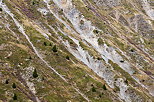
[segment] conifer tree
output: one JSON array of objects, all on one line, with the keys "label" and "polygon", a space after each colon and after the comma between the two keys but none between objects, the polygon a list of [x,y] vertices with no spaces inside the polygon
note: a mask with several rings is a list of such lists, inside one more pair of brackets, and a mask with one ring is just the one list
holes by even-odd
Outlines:
[{"label": "conifer tree", "polygon": [[7,79],[5,82],[5,84],[9,84],[9,80]]},{"label": "conifer tree", "polygon": [[38,76],[37,71],[38,70],[34,69],[33,76],[35,78],[39,77]]},{"label": "conifer tree", "polygon": [[103,88],[104,90],[108,90],[107,89],[105,85],[104,83]]},{"label": "conifer tree", "polygon": [[92,92],[96,92],[96,91],[95,87],[92,87]]},{"label": "conifer tree", "polygon": [[44,45],[47,46],[47,44],[48,43],[44,42]]},{"label": "conifer tree", "polygon": [[12,88],[16,88],[16,84],[14,82],[12,85]]},{"label": "conifer tree", "polygon": [[67,54],[66,58],[68,61],[70,59],[68,55]]},{"label": "conifer tree", "polygon": [[17,96],[14,92],[13,99],[13,100],[17,100]]},{"label": "conifer tree", "polygon": [[57,48],[55,44],[52,49],[53,52],[57,52]]}]

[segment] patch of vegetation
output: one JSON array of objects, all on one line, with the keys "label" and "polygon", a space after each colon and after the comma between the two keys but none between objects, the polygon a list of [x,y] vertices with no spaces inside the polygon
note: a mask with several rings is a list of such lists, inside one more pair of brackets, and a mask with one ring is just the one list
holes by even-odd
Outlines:
[{"label": "patch of vegetation", "polygon": [[100,31],[99,31],[96,29],[92,31],[96,34],[99,34]]},{"label": "patch of vegetation", "polygon": [[33,77],[36,78],[38,77],[37,70],[35,68],[33,72]]},{"label": "patch of vegetation", "polygon": [[98,40],[98,44],[100,45],[104,45],[104,41],[100,38]]},{"label": "patch of vegetation", "polygon": [[69,60],[70,60],[69,56],[67,54],[66,59]]},{"label": "patch of vegetation", "polygon": [[96,89],[93,85],[92,90],[92,92],[96,92]]},{"label": "patch of vegetation", "polygon": [[106,85],[105,87],[105,83],[102,88],[105,90],[107,90]]},{"label": "patch of vegetation", "polygon": [[17,100],[17,94],[15,92],[12,98],[14,99],[12,100]]},{"label": "patch of vegetation", "polygon": [[114,38],[115,42],[120,49],[124,51],[125,49],[125,44],[120,41],[116,38]]},{"label": "patch of vegetation", "polygon": [[9,79],[6,79],[5,84],[9,84]]},{"label": "patch of vegetation", "polygon": [[67,40],[70,44],[74,44],[75,45],[72,39],[71,39],[67,36],[60,32],[57,33],[64,39]]},{"label": "patch of vegetation", "polygon": [[2,8],[0,8],[0,11],[2,11]]},{"label": "patch of vegetation", "polygon": [[44,42],[44,46],[47,46],[47,44],[48,43]]},{"label": "patch of vegetation", "polygon": [[97,60],[103,60],[103,58],[98,57]]},{"label": "patch of vegetation", "polygon": [[81,19],[80,24],[83,25],[84,23],[83,19],[82,21]]},{"label": "patch of vegetation", "polygon": [[114,90],[115,92],[120,91],[120,88],[116,86],[115,86]]},{"label": "patch of vegetation", "polygon": [[60,15],[63,15],[63,9],[62,9],[58,11],[59,16]]},{"label": "patch of vegetation", "polygon": [[32,5],[39,5],[39,0],[33,0],[32,3]]},{"label": "patch of vegetation", "polygon": [[129,50],[132,52],[135,52],[135,49],[133,48]]},{"label": "patch of vegetation", "polygon": [[125,77],[125,78],[133,84],[135,83],[135,80],[126,72],[120,67],[118,67],[120,66],[110,60],[109,61],[109,62],[115,70],[121,73],[123,77],[124,75]]},{"label": "patch of vegetation", "polygon": [[57,52],[58,51],[56,45],[54,45],[52,49],[53,52]]},{"label": "patch of vegetation", "polygon": [[14,82],[12,85],[12,88],[16,88],[16,84]]}]

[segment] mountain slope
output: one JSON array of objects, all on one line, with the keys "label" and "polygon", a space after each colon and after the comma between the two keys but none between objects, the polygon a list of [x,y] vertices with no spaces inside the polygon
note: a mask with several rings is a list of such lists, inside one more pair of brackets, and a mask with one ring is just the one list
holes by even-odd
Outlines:
[{"label": "mountain slope", "polygon": [[5,102],[17,100],[23,102],[31,101],[34,102],[66,102],[64,101],[81,102],[85,101],[94,102],[117,102],[121,101],[130,102],[150,102],[154,101],[154,41],[154,19],[153,0],[0,0],[0,70],[0,100]]}]

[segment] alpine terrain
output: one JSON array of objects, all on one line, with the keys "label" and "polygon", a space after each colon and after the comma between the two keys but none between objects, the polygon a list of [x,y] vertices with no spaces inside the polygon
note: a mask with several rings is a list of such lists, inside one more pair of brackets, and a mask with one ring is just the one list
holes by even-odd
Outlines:
[{"label": "alpine terrain", "polygon": [[0,102],[154,102],[154,0],[0,0]]}]

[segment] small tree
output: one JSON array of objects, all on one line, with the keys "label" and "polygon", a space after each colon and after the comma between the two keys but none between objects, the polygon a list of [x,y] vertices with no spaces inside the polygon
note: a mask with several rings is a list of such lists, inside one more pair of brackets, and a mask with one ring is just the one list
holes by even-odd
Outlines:
[{"label": "small tree", "polygon": [[71,41],[68,43],[73,44],[73,42]]},{"label": "small tree", "polygon": [[44,42],[44,45],[47,46],[47,44],[48,43]]},{"label": "small tree", "polygon": [[124,81],[127,85],[128,84],[128,80],[127,79]]},{"label": "small tree", "polygon": [[103,96],[100,94],[99,97],[100,98]]},{"label": "small tree", "polygon": [[30,60],[33,58],[30,56],[29,59]]},{"label": "small tree", "polygon": [[84,23],[83,19],[82,21],[81,19],[80,24],[83,25]]},{"label": "small tree", "polygon": [[5,82],[5,84],[9,84],[9,80],[7,79]]},{"label": "small tree", "polygon": [[102,58],[98,57],[97,60],[102,60]]},{"label": "small tree", "polygon": [[105,90],[107,90],[106,85],[105,87],[105,83],[102,88]]},{"label": "small tree", "polygon": [[134,52],[134,49],[129,50],[132,52]]},{"label": "small tree", "polygon": [[0,11],[2,11],[2,8],[0,8]]},{"label": "small tree", "polygon": [[96,92],[96,91],[95,87],[92,87],[92,92]]},{"label": "small tree", "polygon": [[95,29],[95,30],[92,31],[97,34],[99,33],[99,31]]},{"label": "small tree", "polygon": [[14,92],[13,99],[13,100],[17,100],[17,96]]},{"label": "small tree", "polygon": [[38,76],[37,71],[38,70],[34,69],[33,76],[35,78],[39,77]]},{"label": "small tree", "polygon": [[51,42],[49,45],[50,46],[52,46]]},{"label": "small tree", "polygon": [[67,54],[66,59],[69,60],[70,60],[69,56]]},{"label": "small tree", "polygon": [[16,84],[14,82],[12,85],[12,88],[16,88]]},{"label": "small tree", "polygon": [[52,49],[53,52],[57,52],[57,48],[55,44]]},{"label": "small tree", "polygon": [[100,37],[98,40],[98,44],[101,45],[105,44],[104,43],[104,42]]}]

